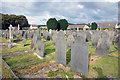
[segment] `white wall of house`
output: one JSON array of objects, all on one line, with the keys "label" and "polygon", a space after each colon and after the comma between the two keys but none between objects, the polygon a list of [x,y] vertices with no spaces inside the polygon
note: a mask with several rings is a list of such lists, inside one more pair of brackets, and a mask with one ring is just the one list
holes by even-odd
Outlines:
[{"label": "white wall of house", "polygon": [[88,29],[90,28],[86,25],[85,24],[84,28]]},{"label": "white wall of house", "polygon": [[33,27],[31,24],[30,29],[37,29],[39,27]]}]

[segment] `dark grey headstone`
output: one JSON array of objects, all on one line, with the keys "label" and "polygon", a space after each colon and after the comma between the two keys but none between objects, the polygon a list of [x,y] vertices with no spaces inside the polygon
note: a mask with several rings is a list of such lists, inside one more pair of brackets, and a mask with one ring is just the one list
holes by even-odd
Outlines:
[{"label": "dark grey headstone", "polygon": [[63,31],[60,31],[57,35],[57,39],[55,45],[56,50],[55,48],[56,55],[56,62],[60,63],[61,64],[66,65],[66,44],[65,35]]},{"label": "dark grey headstone", "polygon": [[46,55],[44,54],[45,50],[46,44],[43,42],[39,40],[37,42],[37,47],[36,52],[39,56],[44,57]]},{"label": "dark grey headstone", "polygon": [[75,72],[84,74],[87,78],[88,75],[88,59],[89,51],[89,47],[88,43],[84,42],[84,41],[81,37],[77,37],[74,43],[72,44],[71,49],[71,70],[75,71]]}]

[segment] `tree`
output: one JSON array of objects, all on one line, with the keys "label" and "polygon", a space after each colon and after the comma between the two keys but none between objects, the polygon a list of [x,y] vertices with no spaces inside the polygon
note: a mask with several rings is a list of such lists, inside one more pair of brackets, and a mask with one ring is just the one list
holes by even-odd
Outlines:
[{"label": "tree", "polygon": [[61,30],[67,30],[68,24],[67,20],[65,19],[62,19],[58,20],[59,25]]},{"label": "tree", "polygon": [[47,25],[48,31],[49,29],[56,30],[57,29],[58,23],[56,19],[55,18],[51,18],[47,21]]},{"label": "tree", "polygon": [[91,30],[96,30],[97,29],[97,25],[94,21],[91,25]]},{"label": "tree", "polygon": [[18,15],[20,16],[15,15],[11,14],[13,15],[4,14],[0,14],[1,17],[2,15],[2,28],[0,28],[5,30],[6,28],[7,30],[11,23],[13,27],[14,26],[18,26],[19,23],[20,27],[25,27],[29,26],[28,22],[25,16],[23,15]]}]

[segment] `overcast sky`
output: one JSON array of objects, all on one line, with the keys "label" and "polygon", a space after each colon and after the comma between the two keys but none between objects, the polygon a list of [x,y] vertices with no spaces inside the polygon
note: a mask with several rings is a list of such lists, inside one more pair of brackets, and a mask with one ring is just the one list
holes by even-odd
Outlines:
[{"label": "overcast sky", "polygon": [[113,1],[111,2],[80,2],[76,1],[78,2],[2,2],[2,11],[0,13],[9,14],[21,15],[25,15],[28,20],[29,24],[36,24],[45,25],[47,20],[54,17],[58,20],[61,19],[67,19],[69,23],[79,24],[80,23],[88,23],[95,22],[99,23],[104,22],[117,22],[118,20],[118,3]]}]

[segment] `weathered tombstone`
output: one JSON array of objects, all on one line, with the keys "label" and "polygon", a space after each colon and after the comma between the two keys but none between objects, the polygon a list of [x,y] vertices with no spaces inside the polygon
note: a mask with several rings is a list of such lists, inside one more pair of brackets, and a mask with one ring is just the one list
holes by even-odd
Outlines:
[{"label": "weathered tombstone", "polygon": [[83,38],[86,43],[86,35],[85,31],[80,31],[76,33],[78,38],[79,36]]},{"label": "weathered tombstone", "polygon": [[118,42],[119,44],[120,35],[120,31],[119,29],[116,33],[115,38],[115,44],[113,45],[118,46],[119,45]]},{"label": "weathered tombstone", "polygon": [[54,44],[54,47],[57,40],[57,33],[56,30],[53,34],[52,38],[53,42],[53,46]]},{"label": "weathered tombstone", "polygon": [[37,43],[37,47],[36,52],[39,56],[44,57],[45,56],[44,52],[45,54],[45,50],[46,44],[40,40],[38,40]]},{"label": "weathered tombstone", "polygon": [[72,34],[70,35],[68,35],[67,42],[67,49],[71,49],[71,45],[73,44],[75,40]]},{"label": "weathered tombstone", "polygon": [[87,31],[86,34],[86,42],[91,41],[91,35],[89,31]]},{"label": "weathered tombstone", "polygon": [[111,45],[111,42],[109,38],[107,37],[103,37],[99,39],[98,44],[96,48],[95,54],[101,56],[107,56],[109,52],[109,49]]},{"label": "weathered tombstone", "polygon": [[115,35],[114,31],[108,31],[109,37],[111,41],[114,41],[114,35]]},{"label": "weathered tombstone", "polygon": [[33,38],[31,41],[30,51],[33,51],[35,48],[38,37],[39,33],[39,31],[35,31]]},{"label": "weathered tombstone", "polygon": [[19,30],[19,37],[17,37],[17,40],[20,40],[22,36],[22,30]]},{"label": "weathered tombstone", "polygon": [[11,48],[12,47],[11,43],[13,42],[13,38],[12,29],[12,25],[10,25],[9,28],[9,46],[7,47]]},{"label": "weathered tombstone", "polygon": [[27,40],[27,30],[24,35],[22,43],[22,47],[24,47]]},{"label": "weathered tombstone", "polygon": [[101,37],[101,33],[98,31],[94,31],[92,35],[92,45],[93,47],[97,47],[98,41]]},{"label": "weathered tombstone", "polygon": [[66,44],[65,35],[63,31],[59,31],[59,33],[57,35],[57,39],[55,45],[56,50],[55,48],[56,55],[56,62],[60,63],[61,64],[66,65]]},{"label": "weathered tombstone", "polygon": [[74,43],[72,44],[71,49],[71,70],[72,70],[78,73],[83,73],[87,78],[88,74],[88,62],[89,58],[88,60],[89,51],[89,47],[88,43],[85,42],[84,39],[80,38],[82,37],[77,37]]}]

